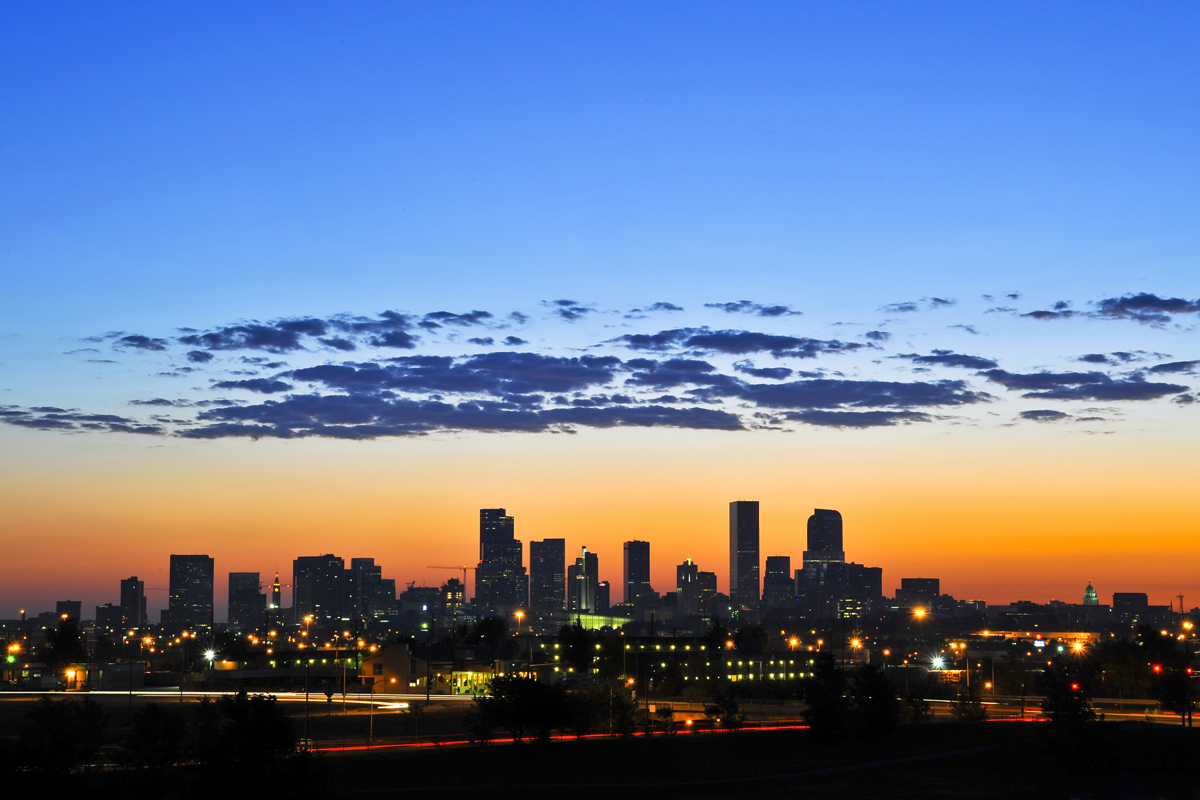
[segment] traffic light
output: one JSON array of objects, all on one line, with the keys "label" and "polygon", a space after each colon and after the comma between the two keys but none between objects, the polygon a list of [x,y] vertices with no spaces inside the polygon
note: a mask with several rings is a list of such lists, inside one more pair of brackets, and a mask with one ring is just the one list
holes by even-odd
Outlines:
[{"label": "traffic light", "polygon": [[1162,666],[1159,664],[1154,664],[1152,668],[1154,673],[1158,674],[1162,672]]},{"label": "traffic light", "polygon": [[1079,684],[1077,683],[1072,683],[1071,686],[1071,690],[1077,692],[1079,689]]}]

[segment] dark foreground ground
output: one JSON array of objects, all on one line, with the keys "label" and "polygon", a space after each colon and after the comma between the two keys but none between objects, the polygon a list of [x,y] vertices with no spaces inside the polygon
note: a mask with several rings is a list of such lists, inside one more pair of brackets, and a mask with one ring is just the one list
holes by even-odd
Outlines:
[{"label": "dark foreground ground", "polygon": [[1200,732],[1156,726],[1094,723],[1073,731],[1058,731],[1047,724],[1019,723],[946,724],[905,727],[883,741],[847,741],[837,746],[818,746],[809,731],[749,732],[556,742],[544,747],[500,745],[325,755],[321,766],[329,787],[341,797],[549,796],[550,792],[564,797],[716,797],[947,798],[1200,798]]}]

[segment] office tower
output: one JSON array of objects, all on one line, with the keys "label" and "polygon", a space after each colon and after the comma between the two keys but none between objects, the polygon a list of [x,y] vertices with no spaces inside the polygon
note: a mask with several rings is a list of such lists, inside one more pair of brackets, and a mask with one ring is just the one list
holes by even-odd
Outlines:
[{"label": "office tower", "polygon": [[608,614],[610,609],[611,588],[608,581],[601,581],[597,584],[596,607],[594,613],[601,614]]},{"label": "office tower", "polygon": [[451,578],[439,589],[439,597],[434,609],[434,626],[437,631],[453,631],[457,628],[462,617],[465,600],[465,586],[462,581],[456,578]]},{"label": "office tower", "polygon": [[650,596],[653,591],[650,581],[650,543],[638,540],[626,541],[623,546],[624,556],[623,576],[624,584],[624,602],[637,604],[641,598]]},{"label": "office tower", "polygon": [[82,601],[76,601],[66,600],[66,601],[56,601],[56,616],[60,619],[69,619],[77,623],[81,620]]},{"label": "office tower", "polygon": [[395,605],[396,597],[394,580],[390,582],[390,592],[382,576],[381,566],[376,565],[373,558],[352,558],[345,590],[348,604],[346,616],[364,619],[373,619],[387,613]]},{"label": "office tower", "polygon": [[344,560],[332,554],[318,556],[297,557],[293,562],[293,614],[295,623],[302,624],[306,616],[313,616],[315,621],[330,619],[341,619],[343,615],[345,576]]},{"label": "office tower", "polygon": [[107,603],[96,607],[95,625],[98,632],[113,634],[123,629],[122,608],[118,605]]},{"label": "office tower", "polygon": [[523,544],[514,538],[515,520],[502,508],[480,509],[480,559],[476,572],[475,604],[480,614],[506,617],[518,608],[524,607],[528,601],[528,576],[523,565]]},{"label": "office tower", "polygon": [[580,557],[568,569],[568,610],[572,614],[597,613],[598,573],[598,559],[596,554],[590,553],[583,546]]},{"label": "office tower", "polygon": [[230,628],[237,633],[253,631],[265,624],[267,599],[261,590],[260,576],[259,572],[230,572],[228,583],[228,620]]},{"label": "office tower", "polygon": [[701,616],[710,619],[717,615],[717,600],[719,596],[717,592],[717,576],[715,572],[699,571],[697,575],[697,580],[700,611]]},{"label": "office tower", "polygon": [[699,573],[698,568],[689,557],[684,563],[677,566],[676,591],[676,613],[681,616],[692,616],[701,614]]},{"label": "office tower", "polygon": [[214,559],[207,555],[182,555],[170,554],[168,608],[163,622],[182,627],[213,626],[214,572]]},{"label": "office tower", "polygon": [[560,613],[565,610],[566,570],[565,539],[553,538],[539,541],[530,541],[530,565],[529,569],[530,591],[529,604],[531,612],[546,614]]},{"label": "office tower", "polygon": [[144,583],[135,576],[120,581],[120,605],[122,618],[120,627],[128,629],[135,629],[143,626],[147,623],[145,588]]},{"label": "office tower", "polygon": [[803,555],[804,564],[815,563],[839,563],[845,561],[842,517],[837,510],[815,509],[813,515],[809,517],[807,527],[807,548]]},{"label": "office tower", "polygon": [[736,501],[729,504],[730,523],[730,596],[735,608],[750,608],[758,606],[760,595],[759,534],[759,501]]},{"label": "office tower", "polygon": [[765,559],[765,566],[763,580],[763,605],[769,609],[786,609],[794,606],[794,583],[791,571],[791,561],[789,556],[770,556]]}]

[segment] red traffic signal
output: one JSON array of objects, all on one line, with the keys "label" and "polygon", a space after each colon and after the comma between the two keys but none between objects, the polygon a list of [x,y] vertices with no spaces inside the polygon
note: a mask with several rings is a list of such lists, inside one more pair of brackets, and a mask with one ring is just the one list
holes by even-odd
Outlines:
[{"label": "red traffic signal", "polygon": [[1077,683],[1072,683],[1071,686],[1071,690],[1074,691],[1078,691],[1079,689],[1079,684]]},{"label": "red traffic signal", "polygon": [[1152,668],[1154,673],[1161,673],[1162,671],[1162,666],[1159,664],[1154,664]]}]

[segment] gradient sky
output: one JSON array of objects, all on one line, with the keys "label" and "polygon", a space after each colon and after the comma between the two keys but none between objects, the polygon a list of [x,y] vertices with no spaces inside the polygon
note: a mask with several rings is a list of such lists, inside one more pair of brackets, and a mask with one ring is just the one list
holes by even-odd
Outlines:
[{"label": "gradient sky", "polygon": [[761,501],[763,555],[801,555],[805,520],[815,506],[842,510],[848,558],[882,567],[888,593],[906,576],[935,576],[958,598],[1079,601],[1089,579],[1107,603],[1113,591],[1147,591],[1159,605],[1181,591],[1196,605],[1200,283],[1200,9],[1189,3],[602,3],[208,4],[8,5],[0,9],[0,450],[0,617],[51,608],[54,600],[117,601],[119,579],[137,574],[162,606],[169,553],[207,552],[216,558],[219,617],[228,571],[290,572],[295,555],[373,556],[402,585],[452,578],[425,565],[470,563],[477,552],[477,509],[506,506],[523,541],[556,535],[600,553],[602,577],[619,584],[622,540],[650,539],[656,590],[673,589],[674,565],[690,556],[727,586],[729,500]]}]

